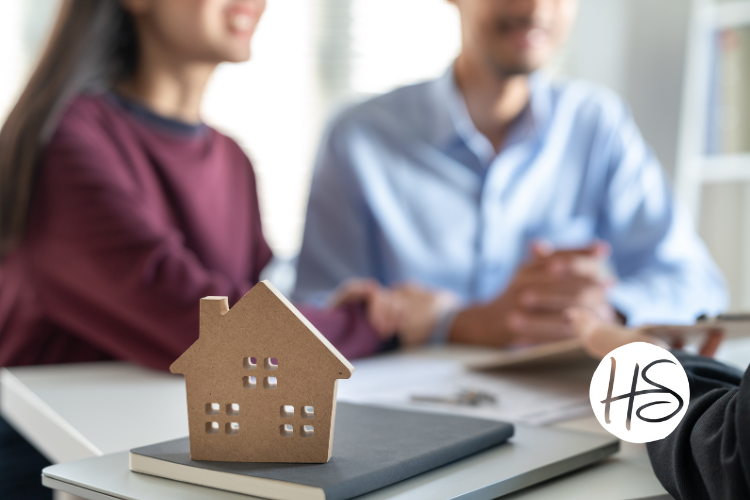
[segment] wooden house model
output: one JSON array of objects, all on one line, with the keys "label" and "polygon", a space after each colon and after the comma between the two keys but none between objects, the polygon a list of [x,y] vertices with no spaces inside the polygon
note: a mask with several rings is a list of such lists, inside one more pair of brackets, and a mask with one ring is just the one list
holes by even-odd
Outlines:
[{"label": "wooden house model", "polygon": [[171,365],[171,372],[185,375],[188,407],[191,459],[198,460],[252,462],[288,462],[325,463],[331,458],[336,406],[337,379],[348,379],[355,369],[320,332],[267,280],[253,287],[230,311],[226,297],[207,297],[200,300],[200,338]]}]

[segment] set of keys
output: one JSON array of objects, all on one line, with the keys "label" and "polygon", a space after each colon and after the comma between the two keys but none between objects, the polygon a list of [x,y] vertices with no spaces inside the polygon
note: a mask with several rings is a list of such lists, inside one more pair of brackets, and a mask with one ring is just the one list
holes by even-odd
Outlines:
[{"label": "set of keys", "polygon": [[453,396],[414,395],[412,395],[411,402],[424,402],[439,403],[460,406],[478,406],[487,405],[489,406],[497,404],[497,400],[495,396],[489,393],[483,391],[470,389],[463,389]]}]

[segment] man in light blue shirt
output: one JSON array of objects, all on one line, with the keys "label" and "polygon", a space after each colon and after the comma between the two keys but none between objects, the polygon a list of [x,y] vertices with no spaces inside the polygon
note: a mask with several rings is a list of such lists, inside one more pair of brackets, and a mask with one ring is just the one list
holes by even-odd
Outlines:
[{"label": "man in light blue shirt", "polygon": [[[566,35],[575,14],[576,0],[454,0],[462,16],[462,51],[453,66],[438,80],[402,88],[349,109],[333,121],[320,151],[314,175],[298,272],[297,299],[320,301],[349,277],[370,277],[389,287],[411,281],[434,290],[450,290],[460,298],[461,310],[447,318],[437,334],[459,341],[495,344],[563,337],[571,333],[563,314],[568,307],[583,305],[608,320],[623,320],[632,325],[647,323],[692,323],[700,314],[716,314],[727,306],[724,280],[685,212],[677,206],[658,160],[644,141],[625,104],[611,92],[582,82],[555,82],[537,70],[548,61]],[[600,263],[607,258],[617,278],[613,285],[602,275]]]}]

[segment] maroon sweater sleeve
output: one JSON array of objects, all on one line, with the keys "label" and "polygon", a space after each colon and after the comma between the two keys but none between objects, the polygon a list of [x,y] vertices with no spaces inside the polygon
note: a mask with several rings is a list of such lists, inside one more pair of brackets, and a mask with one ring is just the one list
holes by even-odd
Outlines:
[{"label": "maroon sweater sleeve", "polygon": [[[32,220],[34,226],[28,235],[27,256],[37,296],[43,306],[47,320],[115,358],[137,362],[158,369],[166,369],[198,336],[198,306],[200,298],[208,295],[229,296],[231,305],[251,288],[272,255],[262,233],[253,184],[254,209],[252,235],[256,248],[252,276],[229,276],[206,267],[185,242],[185,236],[174,226],[155,214],[117,145],[101,139],[97,132],[70,128],[60,131],[46,152]],[[303,313],[347,356],[355,357],[375,353],[380,345],[377,335],[367,322],[361,308],[349,307],[331,311],[303,309]]]},{"label": "maroon sweater sleeve", "polygon": [[37,243],[29,246],[31,264],[36,292],[50,321],[118,359],[134,361],[163,370],[196,339],[198,332],[198,304],[201,297],[211,295],[226,295],[234,302],[250,288],[250,281],[234,278],[205,268],[193,252],[184,245],[183,234],[153,215],[152,209],[127,174],[128,168],[108,144],[82,144],[80,134],[59,137],[48,151],[38,198],[40,225]]},{"label": "maroon sweater sleeve", "polygon": [[363,307],[356,305],[350,305],[331,310],[319,309],[308,306],[300,306],[299,310],[347,359],[354,359],[368,356],[377,353],[381,348],[383,344],[380,338],[367,321]]}]

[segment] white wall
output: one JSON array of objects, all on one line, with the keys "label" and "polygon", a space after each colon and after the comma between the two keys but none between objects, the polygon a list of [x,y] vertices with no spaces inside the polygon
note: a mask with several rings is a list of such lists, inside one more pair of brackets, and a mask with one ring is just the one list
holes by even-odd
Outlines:
[{"label": "white wall", "polygon": [[51,23],[57,12],[59,0],[0,0],[0,76],[0,121],[0,125],[12,108],[32,70],[40,49],[46,39]]}]

